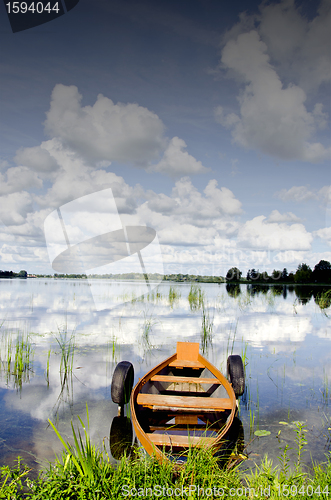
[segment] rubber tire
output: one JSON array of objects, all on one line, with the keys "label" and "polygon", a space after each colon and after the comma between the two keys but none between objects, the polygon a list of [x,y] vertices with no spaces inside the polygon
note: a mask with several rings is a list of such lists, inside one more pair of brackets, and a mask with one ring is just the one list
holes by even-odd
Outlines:
[{"label": "rubber tire", "polygon": [[112,455],[114,459],[119,460],[125,455],[128,457],[130,456],[132,448],[133,434],[132,424],[130,418],[126,417],[115,416],[112,422],[110,433],[110,450]]},{"label": "rubber tire", "polygon": [[237,355],[229,355],[227,362],[227,369],[228,377],[232,385],[236,398],[240,397],[244,393],[245,387],[245,380],[244,369],[242,360],[241,356]]},{"label": "rubber tire", "polygon": [[116,367],[112,378],[111,391],[111,395],[112,401],[120,406],[127,404],[130,398],[131,393],[133,385],[134,377],[134,372],[133,365],[128,361],[121,361]]}]

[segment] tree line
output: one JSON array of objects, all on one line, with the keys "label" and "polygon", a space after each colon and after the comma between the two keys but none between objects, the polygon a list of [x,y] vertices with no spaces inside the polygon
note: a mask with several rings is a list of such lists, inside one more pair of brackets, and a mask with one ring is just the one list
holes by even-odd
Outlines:
[{"label": "tree line", "polygon": [[288,273],[287,269],[279,270],[274,269],[270,275],[265,271],[261,272],[255,269],[249,269],[246,276],[246,279],[242,277],[242,273],[236,266],[229,269],[226,275],[226,282],[257,282],[274,283],[278,282],[289,283],[316,283],[331,284],[331,263],[322,259],[318,264],[316,264],[313,270],[305,263],[299,264],[295,273],[293,272]]},{"label": "tree line", "polygon": [[27,271],[23,270],[19,271],[21,272],[16,273],[12,271],[6,271],[0,270],[0,278],[27,278]]}]

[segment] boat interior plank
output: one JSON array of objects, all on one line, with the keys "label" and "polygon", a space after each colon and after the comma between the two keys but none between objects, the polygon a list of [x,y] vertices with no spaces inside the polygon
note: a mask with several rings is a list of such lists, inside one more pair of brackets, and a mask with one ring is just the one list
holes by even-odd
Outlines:
[{"label": "boat interior plank", "polygon": [[181,396],[154,394],[147,394],[139,393],[137,397],[137,404],[145,406],[152,407],[156,406],[174,408],[187,408],[199,410],[201,409],[208,410],[215,410],[219,411],[227,409],[232,409],[232,404],[230,398],[217,398],[193,396]]},{"label": "boat interior plank", "polygon": [[221,383],[218,379],[214,378],[192,377],[179,376],[165,375],[154,375],[150,380],[154,382],[155,381],[161,382],[178,383],[211,384],[221,384]]},{"label": "boat interior plank", "polygon": [[158,446],[181,447],[200,446],[212,445],[215,441],[215,438],[211,437],[197,436],[187,436],[164,434],[152,433],[148,433],[147,436],[152,442],[154,444]]}]

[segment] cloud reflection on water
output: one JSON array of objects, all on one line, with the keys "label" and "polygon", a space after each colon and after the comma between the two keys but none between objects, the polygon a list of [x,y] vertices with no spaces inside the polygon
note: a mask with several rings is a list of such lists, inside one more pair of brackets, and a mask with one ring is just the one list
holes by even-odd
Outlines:
[{"label": "cloud reflection on water", "polygon": [[[7,384],[3,367],[0,380],[3,405],[8,413],[20,417],[13,419],[13,437],[21,436],[24,443],[24,430],[20,429],[19,420],[24,415],[30,422],[34,437],[33,453],[36,457],[51,459],[52,451],[59,451],[59,443],[53,431],[47,427],[47,418],[59,419],[59,428],[70,437],[70,419],[78,413],[84,421],[86,400],[91,410],[91,434],[100,444],[109,431],[112,417],[117,414],[117,406],[110,401],[111,376],[117,361],[128,359],[134,363],[136,379],[174,351],[177,340],[200,341],[202,314],[201,307],[192,312],[188,299],[190,285],[174,285],[181,296],[169,305],[169,284],[162,283],[152,297],[137,297],[134,284],[104,281],[99,284],[106,294],[109,287],[116,291],[120,304],[115,308],[96,313],[92,308],[87,282],[70,280],[36,280],[19,281],[0,281],[0,316],[4,321],[0,333],[2,343],[7,335],[15,339],[20,332],[27,334],[34,348],[33,367],[29,383],[24,383],[20,394],[15,389],[12,380]],[[313,376],[320,386],[324,376],[331,377],[328,361],[331,349],[328,317],[321,313],[313,300],[305,304],[295,302],[296,295],[289,293],[286,298],[271,293],[250,295],[242,285],[241,294],[234,298],[227,294],[223,286],[200,284],[205,293],[204,305],[213,320],[212,342],[206,356],[224,372],[226,358],[232,348],[239,353],[248,347],[249,386],[253,388],[257,376],[261,394],[260,400],[281,406],[280,387],[284,398],[288,397],[286,384],[280,385],[281,373],[286,368],[287,385],[298,383],[308,386]],[[61,386],[61,357],[56,338],[66,333],[68,339],[72,334],[75,346],[73,366],[65,387]],[[0,448],[0,456],[7,457],[12,439],[8,434],[1,436],[4,444]],[[51,349],[48,388],[45,375],[48,349]],[[129,301],[123,303],[123,296]],[[261,415],[264,410],[261,402]]]}]

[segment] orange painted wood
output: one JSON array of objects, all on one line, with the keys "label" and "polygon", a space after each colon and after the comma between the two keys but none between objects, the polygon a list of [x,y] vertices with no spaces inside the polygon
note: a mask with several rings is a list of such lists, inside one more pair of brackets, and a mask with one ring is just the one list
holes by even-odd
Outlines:
[{"label": "orange painted wood", "polygon": [[186,368],[184,367],[193,368],[205,368],[204,364],[198,361],[188,360],[179,360],[177,359],[169,363],[169,366],[171,367]]},{"label": "orange painted wood", "polygon": [[199,343],[185,342],[177,342],[177,359],[180,360],[185,360],[196,361],[198,360],[199,350]]},{"label": "orange painted wood", "polygon": [[232,404],[230,398],[216,398],[206,397],[184,396],[175,396],[155,394],[145,394],[139,393],[137,396],[137,403],[140,405],[152,407],[155,405],[160,407],[177,408],[191,408],[217,410],[232,409]]},{"label": "orange painted wood", "polygon": [[[157,415],[157,410],[159,410],[171,419],[177,416],[197,416],[203,420],[203,415],[213,412],[219,412],[224,409],[231,410],[225,424],[220,428],[215,430],[217,434],[213,441],[212,447],[221,446],[223,437],[229,429],[233,421],[237,408],[235,395],[231,386],[222,373],[205,358],[200,354],[193,360],[178,359],[178,352],[169,357],[146,373],[146,374],[135,386],[132,391],[130,400],[131,414],[133,425],[138,439],[148,454],[156,456],[160,462],[166,462],[168,459],[162,450],[162,445],[159,447],[150,440],[151,433],[146,433],[143,428],[141,419],[146,419],[145,413],[140,410],[138,405],[140,396],[144,398],[149,397],[162,397],[162,402],[160,406],[153,404],[149,405],[153,410],[153,414]],[[158,375],[162,370],[169,366],[176,366],[183,369],[183,374],[185,374],[185,367],[200,368],[207,368],[210,372],[222,385],[227,392],[228,398],[224,398],[224,403],[222,407],[212,408],[200,408],[194,405],[192,408],[188,407],[176,407],[170,406],[174,403],[169,398],[174,396],[151,395],[140,393],[147,381],[151,381],[151,378]],[[216,403],[218,399],[202,396],[193,398],[198,404]],[[185,347],[188,343],[184,343],[182,350],[183,359],[187,357]],[[182,448],[186,448],[185,444],[180,444],[177,440],[177,445]],[[156,442],[158,433],[154,433],[154,439]],[[168,400],[164,406],[164,398]],[[199,424],[196,424],[197,430],[199,429]],[[162,441],[168,438],[161,437]],[[192,434],[195,426],[193,423]],[[153,421],[157,427],[157,421]],[[160,422],[160,426],[165,425]],[[183,397],[188,401],[185,395]],[[180,345],[178,350],[181,351]]]},{"label": "orange painted wood", "polygon": [[215,438],[211,437],[185,436],[164,434],[148,433],[147,435],[150,440],[154,444],[158,446],[186,447],[195,446],[202,446],[211,445],[215,442]]},{"label": "orange painted wood", "polygon": [[172,383],[187,383],[208,384],[221,384],[221,383],[218,379],[214,378],[193,377],[177,376],[157,375],[153,375],[155,376],[151,377],[151,381],[169,382]]}]

